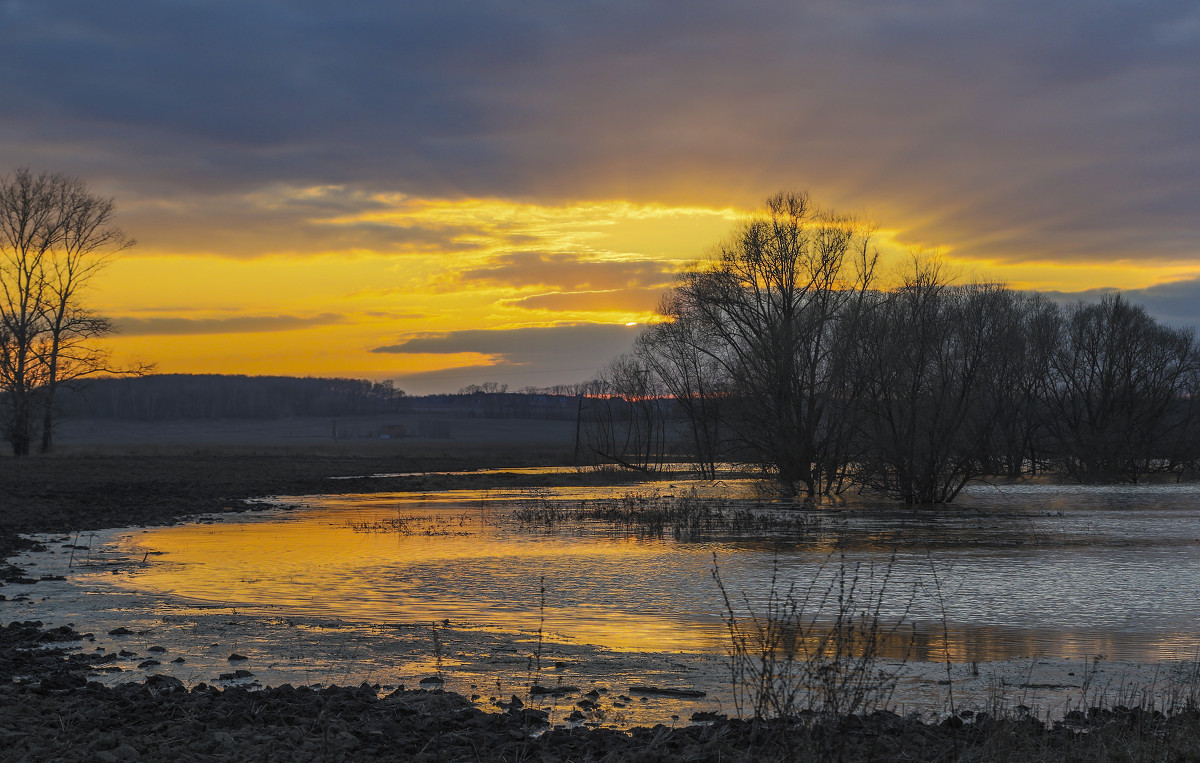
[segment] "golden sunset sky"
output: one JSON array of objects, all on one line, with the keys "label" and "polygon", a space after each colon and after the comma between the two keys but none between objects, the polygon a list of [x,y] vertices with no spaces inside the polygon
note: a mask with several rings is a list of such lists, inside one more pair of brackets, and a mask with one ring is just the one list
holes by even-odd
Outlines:
[{"label": "golden sunset sky", "polygon": [[629,344],[679,270],[712,250],[765,197],[781,189],[807,189],[819,204],[876,224],[879,250],[896,262],[912,248],[939,252],[960,273],[1073,299],[1120,287],[1162,319],[1183,326],[1200,321],[1200,12],[1193,3],[867,2],[625,3],[356,2],[344,8],[317,2],[9,2],[0,3],[0,173],[22,166],[76,176],[118,203],[118,222],[139,244],[95,279],[88,301],[122,328],[109,343],[118,362],[153,361],[159,372],[324,375],[392,379],[409,392],[449,391],[491,379],[517,388],[585,380]]}]

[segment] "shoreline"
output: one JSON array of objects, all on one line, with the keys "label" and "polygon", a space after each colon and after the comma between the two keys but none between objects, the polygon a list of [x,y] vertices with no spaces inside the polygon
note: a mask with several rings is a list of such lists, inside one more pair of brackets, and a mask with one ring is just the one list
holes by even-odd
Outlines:
[{"label": "shoreline", "polygon": [[1200,712],[1193,708],[1169,715],[1133,706],[1075,711],[1062,722],[1048,723],[1018,708],[1002,714],[963,711],[934,723],[884,710],[856,715],[818,715],[806,712],[788,719],[744,720],[710,713],[691,716],[689,723],[635,727],[625,731],[548,723],[547,715],[515,695],[498,703],[499,712],[483,712],[458,693],[401,687],[385,693],[379,685],[312,687],[219,688],[202,683],[187,689],[178,679],[154,674],[141,682],[109,687],[86,678],[95,667],[95,657],[69,651],[69,644],[88,637],[65,626],[48,630],[33,622],[0,625],[0,741],[5,760],[281,760],[290,761],[361,760],[597,760],[732,761],[783,760],[1130,760],[1193,759],[1200,748]]}]

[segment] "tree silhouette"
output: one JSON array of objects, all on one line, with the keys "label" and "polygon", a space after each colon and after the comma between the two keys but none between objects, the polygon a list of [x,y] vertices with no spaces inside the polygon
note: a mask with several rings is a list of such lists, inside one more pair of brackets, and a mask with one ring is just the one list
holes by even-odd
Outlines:
[{"label": "tree silhouette", "polygon": [[28,455],[33,445],[38,408],[41,412],[42,451],[51,449],[54,399],[61,383],[107,370],[107,356],[88,341],[113,330],[108,321],[91,313],[81,301],[81,290],[110,257],[134,243],[112,224],[113,200],[93,195],[81,181],[56,174],[33,175],[28,169],[19,169],[10,177],[0,178],[0,385],[4,393],[3,431],[16,456]]},{"label": "tree silhouette", "polygon": [[768,199],[763,210],[740,225],[715,256],[682,275],[659,309],[665,321],[646,328],[631,353],[683,416],[683,439],[702,476],[713,478],[719,458],[760,465],[775,476],[785,491],[812,496],[840,491],[847,483],[874,489],[909,503],[948,503],[975,477],[998,474],[1016,477],[1052,466],[1083,480],[1139,481],[1149,473],[1194,468],[1200,463],[1200,359],[1193,332],[1164,326],[1117,294],[1063,309],[1038,294],[1018,292],[994,283],[956,283],[935,259],[915,257],[911,269],[891,289],[875,288],[876,256],[868,229],[843,216],[817,209],[805,194],[781,193]]}]

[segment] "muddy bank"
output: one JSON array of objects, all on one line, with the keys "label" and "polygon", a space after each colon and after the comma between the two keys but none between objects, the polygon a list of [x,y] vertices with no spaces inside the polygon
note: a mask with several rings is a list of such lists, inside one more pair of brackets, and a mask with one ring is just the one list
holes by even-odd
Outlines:
[{"label": "muddy bank", "polygon": [[682,727],[657,726],[626,731],[548,726],[545,714],[512,697],[502,712],[486,713],[450,692],[398,689],[382,696],[375,686],[322,688],[282,686],[255,691],[198,685],[189,691],[177,679],[155,675],[140,683],[108,688],[90,679],[102,658],[71,651],[68,645],[84,636],[67,627],[45,630],[36,621],[0,626],[0,749],[5,760],[360,760],[784,760],[807,759],[870,760],[1024,760],[1193,759],[1200,750],[1200,714],[1192,710],[1168,718],[1158,713],[1118,708],[1077,714],[1051,725],[1028,716],[994,719],[982,714],[962,714],[935,725],[885,712],[821,720],[809,716],[771,724],[705,715]]}]

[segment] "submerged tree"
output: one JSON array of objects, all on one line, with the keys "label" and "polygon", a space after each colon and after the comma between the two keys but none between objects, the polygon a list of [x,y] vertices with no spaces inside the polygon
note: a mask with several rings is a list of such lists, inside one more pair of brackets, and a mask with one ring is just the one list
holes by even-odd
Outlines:
[{"label": "submerged tree", "polygon": [[[816,208],[805,194],[782,193],[772,197],[709,259],[683,275],[659,308],[665,321],[646,328],[623,367],[627,377],[647,380],[638,389],[660,389],[682,416],[681,438],[703,477],[714,477],[718,458],[761,465],[788,491],[812,496],[836,492],[849,484],[875,489],[909,503],[951,502],[969,481],[985,475],[1022,476],[1051,465],[1085,480],[1114,479],[1137,481],[1149,472],[1200,468],[1200,357],[1192,332],[1168,328],[1117,296],[1064,309],[1037,294],[1021,293],[997,284],[955,282],[935,260],[914,257],[912,269],[890,288],[875,287],[876,256],[869,231],[849,218]],[[629,409],[606,420],[631,422],[625,429],[609,428],[612,451],[625,442],[651,442],[636,434],[633,402],[661,414],[645,397],[610,393],[597,410]],[[654,432],[671,431],[655,418]]]},{"label": "submerged tree", "polygon": [[969,480],[986,472],[991,459],[990,451],[999,422],[1011,413],[1003,386],[1016,372],[1020,325],[1014,292],[992,284],[953,285],[934,261],[918,261],[903,283],[893,291],[875,294],[855,345],[856,371],[865,384],[857,400],[862,444],[856,468],[856,480],[908,503],[941,503],[953,500]]},{"label": "submerged tree", "polygon": [[83,289],[108,258],[134,244],[113,223],[114,201],[92,194],[81,181],[55,174],[34,175],[27,169],[19,169],[10,177],[0,178],[0,386],[4,394],[3,432],[17,457],[30,453],[39,419],[42,427],[41,449],[45,452],[51,448],[54,398],[60,384],[106,370],[107,356],[89,341],[112,330],[110,322],[91,313],[82,302]]},{"label": "submerged tree", "polygon": [[1047,467],[1050,431],[1047,410],[1039,393],[1047,376],[1061,321],[1061,310],[1040,294],[1005,290],[1007,297],[1004,309],[1009,330],[1004,336],[997,337],[995,352],[1003,354],[1005,361],[997,366],[994,375],[984,382],[990,386],[989,399],[995,400],[1001,413],[992,432],[987,451],[986,473],[1014,477],[1035,474]]},{"label": "submerged tree", "polygon": [[[670,319],[683,324],[675,331],[659,330],[666,341],[658,354],[665,360],[657,365],[672,390],[700,391],[699,382],[682,378],[689,367],[715,376],[700,402],[717,399],[712,387],[720,385],[720,423],[741,451],[770,468],[784,487],[811,495],[827,492],[837,479],[847,434],[839,395],[847,383],[843,323],[871,286],[877,255],[871,245],[871,231],[848,217],[817,208],[805,193],[780,193],[768,199],[763,210],[750,218],[712,260],[684,276],[667,305]],[[715,413],[706,404],[703,416]]]},{"label": "submerged tree", "polygon": [[1113,293],[1095,304],[1079,303],[1066,310],[1049,356],[1049,367],[1040,390],[1056,445],[1056,460],[1062,469],[1084,481],[1116,479],[1137,482],[1146,474],[1172,466],[1172,451],[1181,431],[1193,434],[1187,414],[1193,409],[1189,403],[1199,359],[1193,331],[1162,326],[1138,306]]}]

